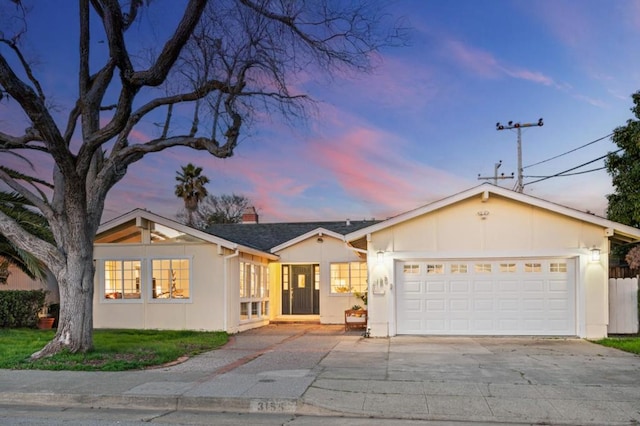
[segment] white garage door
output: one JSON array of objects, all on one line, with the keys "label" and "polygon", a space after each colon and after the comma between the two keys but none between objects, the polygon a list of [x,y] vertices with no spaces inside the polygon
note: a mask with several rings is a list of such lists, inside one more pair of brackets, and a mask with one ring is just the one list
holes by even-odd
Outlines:
[{"label": "white garage door", "polygon": [[397,334],[466,335],[576,335],[575,306],[575,268],[573,259],[549,259],[507,260],[402,261],[397,263]]}]

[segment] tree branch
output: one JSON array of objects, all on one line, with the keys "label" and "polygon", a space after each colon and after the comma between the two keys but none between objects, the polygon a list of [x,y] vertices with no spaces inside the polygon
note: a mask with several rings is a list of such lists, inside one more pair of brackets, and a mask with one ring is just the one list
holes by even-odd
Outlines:
[{"label": "tree branch", "polygon": [[191,36],[201,17],[208,0],[190,0],[185,10],[185,12],[178,26],[171,39],[166,42],[162,51],[153,65],[148,70],[136,72],[127,80],[132,84],[139,86],[156,86],[162,84],[165,80],[169,72],[178,58],[183,47]]},{"label": "tree branch", "polygon": [[44,99],[38,97],[30,87],[18,78],[2,54],[0,54],[0,84],[21,106],[24,112],[27,114],[49,151],[60,168],[64,168],[68,176],[74,175],[74,168],[73,159],[59,131],[53,118],[44,103]]}]

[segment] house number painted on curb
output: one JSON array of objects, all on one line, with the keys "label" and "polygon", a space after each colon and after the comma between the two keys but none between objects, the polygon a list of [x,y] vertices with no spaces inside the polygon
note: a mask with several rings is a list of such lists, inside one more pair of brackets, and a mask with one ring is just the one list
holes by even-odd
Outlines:
[{"label": "house number painted on curb", "polygon": [[295,412],[295,403],[291,401],[283,400],[252,400],[250,408],[252,412],[272,412],[284,413]]}]

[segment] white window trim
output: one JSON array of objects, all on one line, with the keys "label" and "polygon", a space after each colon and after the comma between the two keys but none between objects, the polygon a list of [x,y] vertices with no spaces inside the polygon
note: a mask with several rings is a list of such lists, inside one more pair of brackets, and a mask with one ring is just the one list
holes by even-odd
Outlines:
[{"label": "white window trim", "polygon": [[[145,292],[144,278],[145,274],[145,259],[138,257],[104,257],[104,258],[95,258],[100,292],[100,298],[99,296],[100,303],[111,304],[140,304],[144,302]],[[132,299],[124,298],[116,298],[114,299],[105,297],[106,291],[106,272],[105,263],[108,261],[116,261],[120,262],[131,261],[140,261],[140,297]]]},{"label": "white window trim", "polygon": [[[351,282],[351,272],[350,265],[353,263],[365,263],[366,267],[367,276],[365,281],[367,285],[364,291],[366,292],[368,289],[368,281],[369,277],[368,262],[366,261],[354,261],[351,260],[347,261],[334,261],[329,263],[329,297],[350,297],[354,295],[353,288]],[[336,264],[345,264],[349,265],[349,280],[348,285],[349,291],[345,292],[334,292],[332,285],[331,266]]]},{"label": "white window trim", "polygon": [[[147,282],[146,287],[148,289],[147,296],[147,301],[152,304],[192,304],[194,299],[193,270],[193,256],[165,256],[155,257],[145,258],[148,272],[146,278]],[[154,298],[153,295],[154,288],[153,287],[153,271],[152,262],[155,260],[189,260],[189,298]]]},{"label": "white window trim", "polygon": [[[271,289],[270,272],[269,265],[267,264],[246,259],[240,259],[238,266],[241,270],[246,267],[245,265],[249,264],[262,269],[260,273],[260,279],[265,281],[266,289],[269,294],[266,296],[263,295],[259,297],[253,296],[243,297],[239,297],[239,309],[238,311],[240,324],[244,324],[253,322],[262,321],[270,318],[272,306],[271,299]],[[260,303],[260,308],[258,314],[254,316],[252,313],[252,307],[254,303]],[[242,306],[244,304],[248,304],[247,314],[247,318],[241,318]],[[267,302],[266,314],[262,315],[262,303]],[[241,272],[239,272],[239,286],[243,284],[240,279]],[[249,293],[251,293],[251,285],[249,285]],[[260,288],[260,283],[258,283],[258,288]],[[240,288],[238,288],[238,296],[239,292]]]}]

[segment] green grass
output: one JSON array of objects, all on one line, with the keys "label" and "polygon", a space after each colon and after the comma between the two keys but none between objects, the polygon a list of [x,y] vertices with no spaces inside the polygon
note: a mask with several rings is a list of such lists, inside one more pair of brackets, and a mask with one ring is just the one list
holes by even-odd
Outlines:
[{"label": "green grass", "polygon": [[29,360],[30,355],[44,347],[55,335],[55,330],[16,329],[0,329],[0,369],[74,370],[79,371],[119,371],[148,368],[174,361],[184,356],[192,356],[202,352],[215,349],[225,344],[229,338],[226,332],[170,331],[148,330],[94,330],[94,350],[84,354],[73,354],[65,352],[36,361]]},{"label": "green grass", "polygon": [[595,341],[595,343],[605,346],[614,348],[622,350],[628,352],[636,354],[640,354],[640,337],[633,336],[635,337],[617,337],[607,338]]}]

